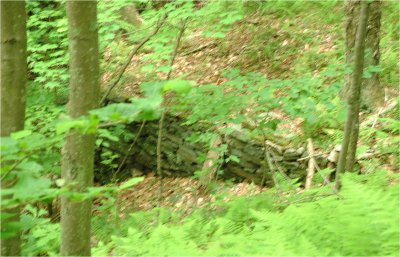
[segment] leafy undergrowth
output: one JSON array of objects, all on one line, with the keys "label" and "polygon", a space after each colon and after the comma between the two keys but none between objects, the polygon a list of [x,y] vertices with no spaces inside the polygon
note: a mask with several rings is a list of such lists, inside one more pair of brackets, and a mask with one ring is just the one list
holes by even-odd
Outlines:
[{"label": "leafy undergrowth", "polygon": [[288,256],[338,256],[397,256],[399,248],[399,190],[398,183],[393,175],[389,175],[384,171],[379,171],[367,176],[360,176],[353,174],[347,174],[343,178],[342,191],[337,195],[332,193],[329,187],[320,188],[301,193],[281,195],[273,190],[252,196],[236,197],[230,202],[220,201],[198,210],[184,218],[180,215],[165,208],[144,212],[137,212],[120,221],[118,229],[109,225],[102,219],[95,219],[96,239],[100,241],[93,250],[93,254],[97,256],[117,255],[122,256],[209,256],[224,255],[245,256],[249,255]]},{"label": "leafy undergrowth", "polygon": [[[366,157],[359,160],[362,176],[347,174],[343,179],[343,189],[339,195],[333,195],[329,186],[306,191],[290,189],[285,193],[262,189],[247,183],[232,185],[215,184],[214,194],[200,193],[198,180],[186,178],[169,178],[164,180],[164,190],[159,194],[160,184],[156,178],[148,177],[132,189],[115,197],[103,198],[96,202],[93,223],[93,254],[99,256],[118,255],[122,256],[225,255],[319,255],[399,255],[399,182],[379,169],[399,171],[399,110],[385,112],[388,103],[377,113],[362,115],[358,156]],[[187,117],[190,122],[205,122],[221,124],[247,118],[255,105],[262,105],[259,112],[265,116],[254,116],[255,120],[263,120],[268,112],[273,133],[288,130],[292,135],[290,142],[312,137],[319,148],[328,151],[342,140],[343,109],[345,105],[336,97],[341,89],[346,68],[344,64],[343,6],[341,1],[283,1],[232,3],[226,4],[222,1],[210,1],[210,5],[196,12],[184,35],[183,42],[173,67],[168,66],[180,19],[182,5],[174,11],[177,17],[171,15],[170,24],[133,59],[120,83],[112,93],[126,97],[142,95],[138,85],[165,79],[167,72],[173,69],[172,77],[194,81],[196,85],[190,94],[180,99],[181,104],[187,104],[191,116]],[[23,255],[58,255],[60,226],[47,218],[45,210],[28,205],[22,218],[24,228]],[[392,88],[398,85],[398,25],[398,7],[394,8],[395,2],[384,2],[382,20],[382,84],[387,90],[389,99],[399,94]],[[130,50],[149,31],[147,27],[129,35],[135,39],[125,40],[104,40],[103,89],[115,79]],[[56,134],[49,121],[65,111],[59,107],[48,110],[39,97],[33,97],[33,105],[27,112],[27,127],[49,135]],[[47,66],[37,66],[38,81],[47,80],[51,76],[58,77],[57,83],[66,83],[65,69],[66,57],[61,54],[56,66],[62,67],[62,72],[48,73]],[[52,154],[44,169],[59,175],[59,152],[52,149],[44,149]],[[113,36],[114,26],[106,26],[116,20],[104,11],[100,16],[104,37]],[[115,129],[112,133],[100,132],[100,137],[119,139],[116,135],[124,129]],[[150,25],[159,17],[149,12],[142,15]],[[121,156],[113,155],[107,160],[109,164]],[[213,28],[212,23],[224,24],[225,28]],[[46,60],[47,55],[39,55],[36,60]],[[56,87],[54,83],[48,83],[47,88]],[[203,33],[214,29],[214,35]]]},{"label": "leafy undergrowth", "polygon": [[[316,138],[324,134],[321,128],[333,128],[341,131],[344,120],[344,103],[337,97],[344,83],[344,75],[350,72],[344,61],[345,38],[343,34],[344,14],[344,5],[341,1],[306,2],[276,1],[272,2],[236,4],[210,3],[198,10],[193,9],[179,49],[173,67],[168,66],[171,49],[182,21],[175,17],[171,19],[172,30],[176,32],[171,34],[171,27],[162,29],[132,60],[120,83],[112,92],[112,97],[119,100],[143,94],[140,87],[143,83],[165,79],[168,72],[172,69],[172,77],[183,78],[194,82],[196,88],[215,86],[224,89],[219,91],[228,91],[233,83],[231,78],[225,75],[231,71],[239,71],[242,77],[244,87],[253,88],[271,88],[275,83],[279,89],[272,94],[279,99],[279,104],[273,109],[266,110],[273,118],[281,120],[276,129],[294,137],[302,136]],[[391,89],[397,86],[394,66],[398,63],[393,58],[393,53],[398,52],[396,30],[394,16],[398,11],[392,2],[384,2],[383,9],[382,23],[388,26],[382,26],[382,68],[381,84],[388,89],[388,100],[399,94]],[[102,81],[103,88],[110,84],[119,73],[115,71],[125,61],[124,54],[129,52],[133,46],[127,41],[122,40],[110,44],[105,52],[106,68]],[[224,110],[224,106],[218,106],[218,102],[228,102],[212,93],[208,92],[202,98],[209,97],[207,106]],[[248,79],[253,74],[258,74],[267,82],[256,85]],[[238,112],[247,114],[255,106],[247,106],[247,109],[236,108],[234,116]],[[144,12],[143,16],[150,24],[155,18],[154,14]],[[203,14],[209,12],[209,20],[204,20]],[[332,142],[323,137],[322,142]],[[224,16],[227,9],[231,15]],[[246,91],[239,94],[248,94],[250,89]],[[193,98],[191,104],[198,103]]]},{"label": "leafy undergrowth", "polygon": [[[200,194],[192,189],[199,185],[194,179],[166,179],[164,193],[161,199],[161,208],[153,207],[159,205],[157,184],[151,176],[118,197],[109,199],[101,204],[97,203],[92,221],[92,255],[97,256],[214,256],[224,255],[245,256],[252,255],[277,256],[397,256],[400,241],[399,216],[399,174],[379,170],[363,175],[348,173],[343,176],[343,185],[340,194],[334,194],[330,183],[324,187],[318,186],[306,191],[293,187],[284,191],[271,189],[265,191],[255,186],[243,183],[236,185],[217,185],[213,194]],[[60,225],[46,218],[46,211],[28,205],[22,218],[26,232],[24,236],[23,254],[31,256],[58,255],[60,240],[59,236]],[[126,206],[127,202],[135,203],[135,206]]]}]

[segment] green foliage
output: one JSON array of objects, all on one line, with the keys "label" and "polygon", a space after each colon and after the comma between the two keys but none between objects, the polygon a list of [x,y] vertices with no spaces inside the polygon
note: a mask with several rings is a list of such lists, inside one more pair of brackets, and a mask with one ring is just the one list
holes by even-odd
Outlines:
[{"label": "green foliage", "polygon": [[143,213],[135,214],[123,224],[128,227],[124,236],[113,236],[111,240],[99,244],[94,250],[95,254],[108,254],[107,249],[122,256],[143,255],[163,255],[167,256],[182,255],[206,256],[227,255],[243,256],[256,255],[287,256],[291,255],[326,256],[338,255],[347,256],[395,256],[399,248],[399,216],[392,214],[397,212],[399,198],[398,185],[390,185],[391,177],[385,172],[377,172],[368,176],[360,176],[348,174],[343,179],[343,189],[339,196],[326,194],[324,189],[289,197],[285,201],[289,203],[283,210],[273,200],[275,196],[268,194],[245,198],[238,198],[229,203],[216,208],[224,211],[199,211],[179,222],[168,220],[158,225],[151,225],[151,218],[144,219]]},{"label": "green foliage", "polygon": [[175,80],[171,80],[165,83],[163,87],[163,89],[165,92],[172,91],[178,93],[176,94],[184,95],[190,92],[190,91],[192,87],[190,82],[184,80],[180,80],[176,79]]},{"label": "green foliage", "polygon": [[[51,172],[58,172],[56,167],[46,155],[54,145],[58,143],[58,139],[47,138],[41,134],[27,130],[14,132],[10,137],[2,137],[0,142],[1,154],[1,183],[13,185],[2,189],[1,194],[2,199],[1,203],[2,213],[2,219],[6,218],[7,214],[4,210],[17,206],[42,201],[50,200],[58,195],[58,190],[52,187],[52,181],[45,175]],[[2,237],[8,237],[13,235],[22,228],[20,223],[3,223],[2,232]]]},{"label": "green foliage", "polygon": [[57,140],[47,139],[41,134],[26,130],[13,133],[10,137],[3,137],[1,141],[1,145],[2,168],[1,170],[2,180],[9,181],[17,178],[17,182],[12,185],[14,186],[1,191],[2,196],[12,196],[14,197],[2,201],[2,206],[12,206],[16,204],[50,198],[54,197],[55,191],[51,189],[51,181],[47,178],[41,177],[41,175],[46,174],[42,163],[48,160],[45,158],[41,158],[41,154],[58,142]]},{"label": "green foliage", "polygon": [[399,83],[398,55],[400,50],[398,42],[399,42],[400,28],[398,21],[398,18],[400,14],[400,7],[396,1],[382,1],[382,19],[381,28],[382,32],[381,34],[380,49],[381,53],[380,64],[383,69],[381,73],[382,83],[395,87],[398,87]]},{"label": "green foliage", "polygon": [[[45,255],[54,256],[58,255],[60,246],[60,224],[52,222],[50,218],[46,218],[47,211],[34,207],[31,205],[27,205],[21,218],[21,228],[23,231],[23,241],[22,250],[24,256],[38,256]],[[79,195],[71,195],[69,196],[77,200],[99,197],[107,197],[107,201],[115,203],[115,195],[129,189],[136,184],[142,181],[143,177],[136,177],[125,182],[118,186],[96,187],[89,188],[88,191]]]},{"label": "green foliage", "polygon": [[319,134],[323,128],[339,128],[345,119],[345,111],[339,97],[331,97],[338,94],[341,85],[336,82],[331,84],[329,78],[341,73],[332,70],[329,66],[318,78],[307,74],[301,78],[289,80],[267,80],[264,75],[257,73],[250,73],[243,75],[237,69],[226,71],[226,77],[230,79],[221,86],[209,85],[204,85],[198,88],[194,88],[188,95],[179,99],[177,110],[186,109],[190,114],[187,118],[187,123],[206,122],[215,126],[225,123],[242,124],[243,122],[256,120],[260,129],[274,132],[280,121],[270,116],[270,111],[278,107],[282,108],[285,112],[294,118],[300,116],[303,120],[303,128],[306,137],[313,137]]},{"label": "green foliage", "polygon": [[[50,89],[55,93],[56,97],[66,98],[68,94],[67,90],[69,77],[68,68],[69,57],[68,54],[68,31],[65,1],[27,1],[28,21],[27,25],[28,31],[28,60],[30,71],[34,74],[35,82],[45,88]],[[119,11],[121,7],[131,4],[127,1],[100,1],[98,5],[98,19],[99,31],[100,53],[102,54],[110,42],[114,40],[122,29],[133,29],[129,25],[120,18]],[[64,105],[66,100],[60,100]]]},{"label": "green foliage", "polygon": [[40,1],[27,1],[27,8],[29,16],[27,25],[28,31],[28,61],[31,72],[35,74],[35,82],[44,87],[50,89],[60,87],[66,87],[68,82],[69,76],[67,68],[69,59],[68,58],[67,25],[65,6],[65,2],[61,1],[42,2]]},{"label": "green foliage", "polygon": [[[389,114],[387,114],[382,117],[375,116],[372,124],[367,123],[365,126],[361,126],[360,131],[360,136],[361,142],[360,147],[365,149],[365,152],[372,149],[375,153],[373,157],[374,157],[377,162],[373,163],[372,160],[367,159],[363,161],[368,172],[376,168],[380,168],[381,164],[389,164],[394,167],[398,167],[400,163],[400,151],[399,147],[400,141],[400,123],[398,117],[393,117]],[[398,107],[398,101],[397,104]]]},{"label": "green foliage", "polygon": [[[325,146],[342,141],[341,131],[345,113],[343,104],[337,96],[350,69],[343,64],[344,42],[342,35],[343,3],[339,1],[306,2],[302,1],[209,1],[201,8],[196,7],[193,1],[177,0],[168,2],[158,10],[146,7],[141,14],[144,20],[143,27],[136,29],[119,18],[119,8],[131,3],[127,1],[99,1],[98,7],[100,55],[106,54],[101,64],[103,72],[112,73],[121,66],[132,46],[147,36],[162,16],[168,14],[167,21],[156,35],[152,37],[142,50],[141,71],[136,74],[125,74],[120,83],[129,83],[138,76],[145,79],[141,86],[145,97],[131,98],[129,102],[112,104],[92,111],[88,116],[74,119],[65,116],[65,108],[54,104],[65,104],[68,98],[68,59],[67,22],[64,1],[28,1],[28,59],[31,76],[36,83],[29,86],[28,105],[24,130],[1,140],[1,180],[16,181],[13,186],[2,190],[2,197],[7,196],[1,203],[2,209],[19,205],[26,205],[20,222],[3,223],[1,238],[12,236],[16,231],[23,230],[23,255],[58,255],[60,226],[47,218],[43,209],[31,207],[39,201],[50,201],[61,194],[77,201],[98,198],[101,203],[93,220],[94,239],[100,241],[93,250],[93,255],[208,255],[212,256],[221,255],[361,255],[396,255],[399,248],[398,205],[398,177],[388,176],[381,168],[383,163],[397,167],[399,163],[399,124],[397,116],[377,117],[377,127],[365,126],[360,129],[360,145],[357,154],[362,155],[374,147],[376,158],[360,161],[365,176],[345,174],[341,195],[331,195],[329,187],[313,189],[299,195],[292,190],[299,187],[299,181],[287,181],[278,174],[279,188],[254,197],[236,198],[230,203],[219,202],[185,217],[164,209],[135,213],[122,221],[117,195],[139,182],[142,178],[135,178],[122,184],[88,188],[86,192],[70,194],[60,178],[60,152],[65,133],[71,130],[97,134],[98,162],[108,168],[97,172],[115,171],[123,154],[115,151],[115,146],[132,142],[135,135],[126,132],[126,123],[159,119],[164,107],[164,94],[174,92],[173,106],[167,105],[173,111],[186,114],[188,125],[196,123],[205,127],[204,133],[192,135],[191,141],[209,143],[216,138],[215,129],[227,135],[238,131],[258,138],[267,136],[275,138],[283,131],[278,130],[281,119],[272,114],[277,108],[285,114],[302,120],[303,137],[314,137]],[[166,76],[173,68],[170,63],[177,35],[184,21],[187,27],[180,46],[185,50],[189,34],[199,33],[221,45],[228,43],[232,27],[252,23],[252,14],[271,20],[270,26],[253,26],[251,43],[243,52],[244,60],[250,64],[236,69],[226,68],[224,75],[227,81],[221,85],[195,85],[187,79],[192,74],[184,74],[176,79],[164,81]],[[382,18],[381,63],[378,67],[367,67],[364,77],[379,71],[384,85],[398,85],[398,3],[384,1]],[[218,166],[223,162],[241,162],[236,155],[226,156],[227,145],[223,144],[215,150],[224,156],[214,163]],[[265,63],[269,65],[261,72],[251,72]],[[9,213],[2,211],[2,219],[9,217]],[[328,175],[332,170],[324,169],[321,173]],[[225,195],[217,195],[217,199],[224,199]],[[329,138],[320,137],[322,132]],[[328,35],[336,37],[321,38]]]},{"label": "green foliage", "polygon": [[60,241],[60,223],[53,223],[50,219],[45,217],[47,212],[42,209],[36,208],[31,205],[27,205],[24,213],[21,218],[22,224],[24,224],[23,237],[22,254],[25,256],[41,256],[46,255],[53,256],[57,255],[59,251]]},{"label": "green foliage", "polygon": [[[2,183],[10,183],[10,181],[16,181],[12,187],[4,188],[1,193],[3,197],[10,197],[1,201],[2,215],[2,219],[6,218],[7,214],[4,209],[18,205],[33,204],[39,201],[50,201],[60,193],[54,186],[54,181],[50,178],[57,177],[60,173],[60,151],[62,144],[62,137],[55,134],[55,119],[64,111],[63,107],[55,106],[53,103],[52,95],[46,91],[42,91],[32,84],[29,87],[25,124],[25,130],[16,132],[9,137],[3,137],[0,142],[1,152],[1,177]],[[2,237],[7,237],[12,235],[17,231],[26,229],[26,221],[24,216],[21,223],[3,223]],[[35,220],[44,226],[49,222],[41,219],[42,212]],[[37,240],[32,238],[29,243],[33,251],[33,242]]]},{"label": "green foliage", "polygon": [[[262,12],[265,14],[274,14],[280,17],[293,17],[301,14],[303,19],[307,20],[314,21],[315,17],[312,16],[318,16],[323,19],[327,23],[336,23],[342,21],[341,16],[336,14],[332,9],[336,10],[340,10],[340,7],[343,2],[335,0],[321,1],[312,1],[302,2],[292,1],[278,0],[273,2],[265,1],[267,2],[262,2],[256,6]],[[315,9],[320,10],[320,13],[307,12],[311,9]],[[251,7],[250,2],[248,7]]]}]

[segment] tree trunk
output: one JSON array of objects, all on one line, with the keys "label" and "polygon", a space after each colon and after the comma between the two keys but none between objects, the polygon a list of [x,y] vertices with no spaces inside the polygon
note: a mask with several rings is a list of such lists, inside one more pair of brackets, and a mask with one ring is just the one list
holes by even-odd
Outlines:
[{"label": "tree trunk", "polygon": [[[365,67],[374,66],[378,66],[380,58],[380,50],[379,46],[380,40],[381,14],[381,0],[375,0],[370,3],[370,8],[367,27],[365,49],[366,47],[365,63]],[[347,0],[345,5],[347,19],[346,24],[346,63],[351,66],[354,61],[354,50],[356,37],[357,25],[359,23],[360,9],[360,0]],[[384,89],[380,84],[379,73],[373,71],[371,77],[362,80],[361,98],[362,100],[361,104],[371,109],[375,109],[384,102]],[[351,74],[346,77],[346,84],[344,92],[348,97],[351,81]]]},{"label": "tree trunk", "polygon": [[360,97],[362,79],[364,64],[364,60],[368,14],[369,5],[366,1],[362,1],[361,10],[357,32],[355,49],[354,66],[350,90],[350,94],[348,98],[348,114],[344,132],[344,138],[342,144],[339,160],[336,172],[336,190],[339,190],[340,185],[339,176],[345,169],[352,170],[354,162],[358,139],[359,123]]},{"label": "tree trunk", "polygon": [[[68,108],[69,114],[72,118],[76,118],[88,114],[88,111],[96,107],[98,103],[99,81],[99,58],[98,45],[97,10],[95,1],[67,1],[68,30],[70,61],[70,92]],[[62,177],[65,181],[67,187],[72,191],[81,192],[93,185],[93,177],[94,155],[95,135],[91,134],[81,134],[75,131],[70,131],[67,136],[63,150],[62,165]],[[62,197],[61,202],[61,256],[88,256],[91,254],[90,247],[90,234],[91,200],[79,201],[74,201],[66,197]]]},{"label": "tree trunk", "polygon": [[[27,49],[26,18],[25,1],[1,1],[1,72],[1,137],[7,137],[13,132],[24,129],[25,109],[25,98],[27,75]],[[1,256],[19,256],[21,253],[21,235],[19,231],[14,237],[1,240]],[[16,208],[11,210],[1,210],[4,212],[15,214],[12,218],[1,221],[5,223],[14,222],[18,222],[20,218],[20,208]],[[4,181],[1,186],[4,188],[12,185],[11,181]],[[2,235],[4,232],[5,226],[2,226]]]}]

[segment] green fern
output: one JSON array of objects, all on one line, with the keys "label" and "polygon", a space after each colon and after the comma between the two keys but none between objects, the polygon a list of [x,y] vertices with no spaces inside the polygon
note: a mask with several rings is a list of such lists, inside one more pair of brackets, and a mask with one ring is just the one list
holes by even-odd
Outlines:
[{"label": "green fern", "polygon": [[[382,171],[365,176],[358,176],[354,174],[346,174],[343,178],[343,188],[339,196],[333,195],[322,198],[311,197],[309,201],[296,204],[289,197],[288,201],[293,203],[282,211],[267,201],[264,207],[260,203],[261,199],[273,199],[269,193],[255,197],[239,198],[223,206],[225,212],[211,216],[212,212],[198,212],[179,222],[162,223],[154,227],[144,227],[139,223],[126,224],[132,226],[125,237],[113,237],[112,244],[115,248],[115,252],[122,256],[141,255],[147,256],[152,255],[174,256],[178,255],[205,256],[227,255],[232,256],[262,255],[283,256],[303,255],[310,256],[330,256],[334,255],[353,256],[396,256],[399,250],[399,218],[398,213],[399,191],[398,185],[389,185],[393,178]],[[110,247],[109,244],[101,244],[93,252],[101,252],[101,248]],[[314,191],[304,196],[314,196],[319,191]]]}]

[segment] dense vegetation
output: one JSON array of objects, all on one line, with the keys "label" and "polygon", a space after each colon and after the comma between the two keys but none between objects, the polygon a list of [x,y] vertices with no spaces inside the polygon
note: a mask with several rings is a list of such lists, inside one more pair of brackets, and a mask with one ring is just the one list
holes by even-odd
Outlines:
[{"label": "dense vegetation", "polygon": [[[342,142],[347,109],[342,90],[353,69],[345,59],[344,3],[340,1],[159,1],[134,1],[140,20],[136,25],[121,17],[121,9],[133,5],[126,1],[98,1],[97,13],[100,60],[100,92],[101,106],[78,118],[72,118],[67,115],[70,77],[68,24],[65,1],[26,1],[27,33],[28,88],[24,129],[1,138],[2,223],[1,240],[22,232],[22,256],[47,256],[60,255],[60,197],[67,197],[73,201],[94,200],[91,238],[92,256],[159,256],[198,255],[345,256],[397,256],[400,249],[399,190],[398,179],[400,131],[398,55],[399,51],[399,4],[394,1],[382,1],[380,44],[380,65],[364,67],[363,80],[378,72],[385,99],[377,108],[362,105],[356,168],[342,175],[340,191],[334,189],[334,167],[325,160],[333,148]],[[245,176],[239,177],[224,170],[226,163],[247,162],[231,150],[228,142],[222,142],[195,157],[200,164],[207,160],[207,153],[217,153],[211,169],[200,169],[193,172],[191,181],[201,181],[203,185],[181,183],[170,189],[163,174],[159,152],[153,155],[159,169],[151,172],[138,171],[125,163],[142,130],[132,130],[133,125],[164,121],[165,115],[176,116],[188,132],[182,136],[191,144],[213,145],[220,136],[227,138],[238,132],[250,142],[270,140],[288,149],[297,149],[307,142],[313,142],[317,156],[324,156],[321,169],[316,168],[311,188],[304,189],[308,170],[304,167],[292,174],[272,168],[268,151],[260,165],[261,183]],[[96,135],[95,150],[95,185],[82,192],[69,190],[61,173],[62,150],[67,133],[72,130],[84,134]],[[158,181],[157,188],[142,194],[150,202],[151,208],[128,208],[130,202],[141,201],[128,196],[142,185],[151,185],[155,173]],[[179,199],[166,199],[164,192],[179,191],[179,187],[188,188],[188,197],[193,198],[193,206],[178,206]],[[251,186],[242,196],[232,195],[229,190],[243,180]],[[9,221],[15,207],[21,208],[20,221]],[[203,182],[214,170],[216,174],[205,187]],[[309,148],[303,160],[314,162]]]}]

